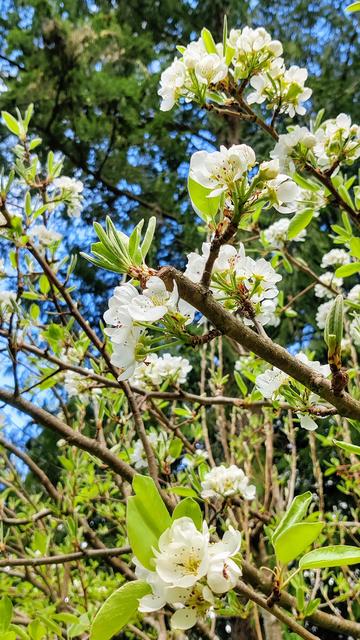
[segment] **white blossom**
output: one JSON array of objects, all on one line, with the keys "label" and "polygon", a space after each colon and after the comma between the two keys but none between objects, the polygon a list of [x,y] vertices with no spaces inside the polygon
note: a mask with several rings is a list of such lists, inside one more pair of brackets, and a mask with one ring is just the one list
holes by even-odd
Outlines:
[{"label": "white blossom", "polygon": [[175,311],[178,300],[178,295],[177,286],[175,282],[171,293],[168,292],[164,283],[158,276],[152,276],[147,281],[146,287],[141,294],[132,298],[128,306],[128,312],[132,319],[139,322],[155,322],[161,319],[164,315],[170,311]]},{"label": "white blossom", "polygon": [[228,68],[225,62],[225,60],[215,53],[203,55],[198,61],[195,66],[195,74],[199,82],[208,86],[211,84],[215,84],[225,79],[228,73]]},{"label": "white blossom", "polygon": [[314,148],[314,152],[318,163],[322,169],[336,168],[338,163],[351,164],[360,156],[360,129],[359,125],[351,124],[351,118],[347,114],[341,113],[334,119],[330,119],[323,122],[316,132],[316,136],[317,142]]},{"label": "white blossom", "polygon": [[[134,444],[132,453],[130,455],[130,463],[138,470],[148,468],[148,463],[142,441],[139,438]],[[147,439],[154,451],[160,453],[160,448],[162,453],[166,451],[168,447],[168,435],[164,432],[159,434],[154,431],[150,431],[147,435]],[[164,461],[170,464],[174,461],[174,458],[168,457]]]},{"label": "white blossom", "polygon": [[329,301],[322,303],[318,308],[316,315],[316,322],[319,329],[324,329],[326,324],[326,320],[333,303],[333,302],[334,301],[330,300]]},{"label": "white blossom", "polygon": [[351,288],[347,295],[347,299],[355,303],[360,304],[360,284],[358,284]]},{"label": "white blossom", "polygon": [[205,520],[201,532],[197,529],[193,521],[187,517],[183,517],[174,521],[170,528],[165,531],[160,537],[158,543],[159,551],[155,550],[155,560],[156,572],[162,580],[172,586],[188,588],[193,586],[197,581],[206,575],[208,569],[209,559],[209,532]]},{"label": "white blossom", "polygon": [[166,111],[171,110],[181,95],[183,95],[187,74],[186,66],[181,60],[175,59],[171,65],[161,74],[160,86],[158,93],[162,99],[160,107],[161,111]]},{"label": "white blossom", "polygon": [[292,159],[301,149],[305,152],[316,144],[316,139],[315,135],[311,133],[307,127],[301,127],[297,125],[291,128],[287,134],[281,134],[274,148],[270,153],[271,157],[279,160],[280,170],[286,172],[293,173],[295,170],[295,166]]},{"label": "white blossom", "polygon": [[[343,284],[343,279],[337,277],[331,272],[324,272],[319,278],[321,282],[338,290]],[[314,288],[315,297],[322,298],[326,297],[329,298],[335,295],[337,295],[330,290],[321,284],[316,284]]]},{"label": "white blossom", "polygon": [[257,73],[260,69],[266,71],[269,69],[272,62],[281,55],[283,50],[282,45],[278,40],[273,40],[268,32],[262,27],[254,29],[246,26],[242,29],[232,29],[229,34],[228,43],[234,50],[233,65],[234,63],[235,73],[238,78],[244,78],[253,73]]},{"label": "white blossom", "polygon": [[303,414],[298,414],[299,422],[301,427],[308,431],[312,431],[317,430],[318,426],[314,419],[307,413]]},{"label": "white blossom", "polygon": [[271,369],[267,369],[264,373],[260,374],[256,377],[255,384],[257,388],[266,399],[273,399],[280,387],[288,382],[289,377],[286,373],[275,367]]},{"label": "white blossom", "polygon": [[267,182],[267,194],[272,205],[278,212],[286,214],[295,211],[297,207],[296,201],[300,192],[298,185],[288,176],[284,174],[279,174],[277,177]]},{"label": "white blossom", "polygon": [[256,493],[256,487],[253,485],[249,485],[249,480],[241,468],[234,465],[227,467],[221,465],[212,469],[205,475],[201,484],[202,488],[201,495],[204,498],[209,498],[219,496],[225,497],[233,495],[239,494],[247,500],[254,500]]},{"label": "white blossom", "polygon": [[325,268],[336,265],[334,266],[349,264],[351,260],[351,257],[349,253],[342,249],[334,248],[327,253],[323,255],[321,266],[323,268]]},{"label": "white blossom", "polygon": [[60,190],[60,198],[66,203],[69,216],[74,217],[79,217],[81,212],[83,198],[82,194],[83,188],[83,183],[79,180],[65,176],[58,177],[60,178],[55,178],[52,184],[56,188]]},{"label": "white blossom", "polygon": [[147,582],[153,591],[139,600],[139,611],[147,613],[156,611],[164,607],[167,603],[176,609],[171,618],[171,628],[185,630],[194,626],[198,620],[211,613],[216,603],[215,595],[222,595],[233,588],[242,572],[232,558],[239,552],[241,541],[241,534],[230,526],[220,542],[211,543],[207,525],[204,521],[201,532],[196,528],[194,523],[188,516],[177,519],[160,537],[158,544],[159,550],[154,549],[154,571],[146,570],[135,557],[134,561],[136,568],[135,573],[138,578]]},{"label": "white blossom", "polygon": [[7,321],[10,319],[11,314],[13,311],[14,305],[16,302],[16,293],[12,291],[6,290],[0,290],[0,319]]},{"label": "white blossom", "polygon": [[60,241],[62,238],[62,234],[59,233],[52,229],[50,229],[44,225],[39,224],[29,229],[28,233],[29,237],[33,240],[37,240],[42,247],[48,247],[53,244]]},{"label": "white blossom", "polygon": [[252,148],[244,144],[231,146],[228,150],[225,146],[220,146],[220,151],[211,152],[203,151],[196,152],[192,155],[190,163],[190,176],[194,181],[211,190],[209,197],[214,197],[222,193],[234,191],[236,183],[244,177],[251,168],[255,165],[256,157]]},{"label": "white blossom", "polygon": [[[94,385],[94,381],[90,378],[88,378],[84,375],[72,370],[66,370],[64,380],[64,388],[67,393],[69,397],[77,397],[81,398],[85,396],[89,393],[91,394],[100,392],[100,390],[95,388],[95,389],[90,387]],[[84,368],[83,370],[89,374],[93,374],[94,372],[92,368]]]},{"label": "white blossom", "polygon": [[[288,241],[287,234],[290,223],[290,219],[286,218],[282,218],[274,223],[264,230],[264,236],[268,243],[273,247],[277,249],[281,249]],[[306,229],[303,229],[296,237],[291,240],[298,242],[305,240],[306,234]]]}]

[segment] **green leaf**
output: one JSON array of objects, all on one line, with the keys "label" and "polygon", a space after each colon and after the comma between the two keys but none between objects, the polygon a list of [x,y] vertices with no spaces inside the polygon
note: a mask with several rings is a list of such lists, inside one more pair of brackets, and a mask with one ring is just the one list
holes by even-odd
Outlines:
[{"label": "green leaf", "polygon": [[350,245],[351,255],[358,259],[360,259],[360,238],[356,237],[353,237],[350,241]]},{"label": "green leaf", "polygon": [[294,524],[302,521],[306,514],[309,506],[312,500],[312,493],[309,491],[295,497],[290,506],[280,521],[272,536],[272,543],[274,544],[281,533],[287,528]]},{"label": "green leaf", "polygon": [[360,446],[355,445],[351,443],[348,443],[344,441],[339,441],[334,439],[333,441],[335,445],[339,447],[349,453],[353,453],[356,455],[360,456]]},{"label": "green leaf", "polygon": [[171,441],[169,447],[169,452],[170,456],[176,459],[181,455],[183,444],[180,438],[174,437]]},{"label": "green leaf", "polygon": [[171,525],[171,518],[164,504],[152,479],[148,477],[140,475],[136,475],[133,481],[133,488],[136,494],[135,496],[129,498],[127,504],[127,530],[129,542],[135,555],[146,568],[153,571],[153,548],[157,547],[158,540],[163,531]]},{"label": "green leaf", "polygon": [[9,113],[5,111],[2,111],[1,114],[5,122],[6,126],[11,132],[17,136],[19,136],[20,130],[20,126],[17,120]]},{"label": "green leaf", "polygon": [[174,510],[172,518],[174,520],[178,519],[182,517],[188,517],[192,519],[197,529],[200,530],[202,529],[203,518],[201,510],[199,505],[192,497],[188,497],[178,503]]},{"label": "green leaf", "polygon": [[312,523],[306,522],[304,523],[297,523],[285,529],[277,538],[274,545],[277,560],[283,564],[288,564],[297,557],[311,544],[315,541],[320,534],[323,528],[323,523]]},{"label": "green leaf", "polygon": [[152,216],[149,220],[147,228],[141,246],[141,252],[144,260],[151,246],[153,239],[156,227],[156,217]]},{"label": "green leaf", "polygon": [[0,600],[0,632],[5,633],[9,627],[11,622],[12,614],[13,606],[12,608],[12,603],[9,597],[5,596]]},{"label": "green leaf", "polygon": [[216,53],[217,53],[216,45],[212,35],[210,31],[208,30],[209,29],[203,28],[201,32],[201,36],[204,43],[206,49],[209,54]]},{"label": "green leaf", "polygon": [[360,547],[342,545],[335,545],[313,550],[300,559],[299,566],[301,569],[324,568],[342,566],[347,566],[360,563]]},{"label": "green leaf", "polygon": [[316,192],[319,190],[319,186],[313,182],[304,178],[304,177],[297,173],[294,173],[292,177],[293,177],[294,181],[302,188],[306,190]]},{"label": "green leaf", "polygon": [[109,640],[121,630],[136,614],[139,600],[144,596],[152,592],[149,585],[142,581],[133,581],[125,584],[112,594],[104,603],[96,615],[91,628],[90,635],[90,640]]},{"label": "green leaf", "polygon": [[345,10],[348,12],[353,12],[360,11],[360,2],[355,2],[347,6]]},{"label": "green leaf", "polygon": [[287,235],[289,240],[294,238],[304,229],[309,225],[313,217],[314,211],[311,209],[306,209],[298,213],[294,216],[290,222]]},{"label": "green leaf", "polygon": [[350,276],[360,271],[360,262],[354,262],[356,263],[352,263],[344,265],[343,265],[336,270],[335,272],[335,276],[338,277],[345,277]]},{"label": "green leaf", "polygon": [[211,189],[207,189],[189,177],[188,180],[188,188],[189,194],[193,208],[200,218],[207,222],[213,221],[219,209],[221,197],[217,196],[212,198],[206,197],[211,193]]},{"label": "green leaf", "polygon": [[36,619],[30,623],[28,627],[28,631],[30,636],[32,640],[44,640],[44,636],[46,636],[47,631],[45,625],[38,619]]}]

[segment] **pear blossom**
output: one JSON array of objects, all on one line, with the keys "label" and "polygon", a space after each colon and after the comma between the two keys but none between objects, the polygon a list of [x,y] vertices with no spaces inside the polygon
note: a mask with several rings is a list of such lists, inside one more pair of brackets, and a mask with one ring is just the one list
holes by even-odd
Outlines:
[{"label": "pear blossom", "polygon": [[12,291],[6,290],[0,290],[0,321],[2,320],[9,321],[10,317],[13,310],[13,307],[16,302],[16,293]]},{"label": "pear blossom", "polygon": [[183,517],[174,521],[171,527],[164,532],[160,537],[158,543],[159,551],[155,550],[155,560],[156,572],[162,580],[172,586],[184,587],[186,588],[191,587],[199,580],[206,575],[208,569],[209,555],[208,551],[209,541],[209,533],[207,525],[204,520],[202,530],[198,531],[193,521],[187,517]]},{"label": "pear blossom", "polygon": [[217,605],[219,596],[233,589],[242,571],[233,559],[239,551],[241,543],[241,533],[230,526],[220,542],[211,542],[206,522],[203,522],[201,532],[197,529],[193,521],[186,516],[175,520],[172,524],[159,538],[158,549],[154,549],[154,571],[150,571],[141,565],[138,559],[134,559],[136,576],[149,584],[152,592],[139,600],[139,611],[145,613],[157,611],[169,603],[176,609],[171,618],[171,628],[184,630],[192,628],[198,620],[210,614]]},{"label": "pear blossom", "polygon": [[247,500],[254,500],[256,493],[256,489],[254,485],[249,485],[249,480],[241,468],[234,465],[227,467],[221,465],[211,469],[204,477],[201,483],[202,488],[201,495],[204,498],[209,498],[221,496],[226,497],[233,495],[239,494]]},{"label": "pear blossom", "polygon": [[28,234],[32,240],[37,240],[41,246],[45,248],[50,246],[58,242],[62,239],[62,235],[54,230],[50,229],[44,225],[39,224],[31,228],[28,232]]},{"label": "pear blossom", "polygon": [[[147,438],[151,446],[157,455],[165,464],[169,465],[173,463],[175,459],[169,452],[169,446],[170,442],[167,433],[165,432],[158,433],[154,431],[150,431],[147,435]],[[148,463],[144,448],[142,441],[139,438],[134,444],[132,453],[130,455],[130,463],[138,470],[148,468]]]},{"label": "pear blossom", "polygon": [[222,594],[227,592],[235,587],[238,579],[242,574],[240,567],[231,559],[240,551],[241,541],[241,533],[230,526],[228,530],[224,533],[222,540],[211,545],[209,551],[209,569],[207,573],[207,583],[212,591],[217,594]]},{"label": "pear blossom", "polygon": [[141,339],[143,334],[143,330],[140,327],[132,326],[129,332],[123,337],[121,341],[113,342],[113,352],[111,356],[111,363],[122,370],[118,378],[119,381],[127,380],[129,378],[133,375],[138,362],[142,362],[147,359],[148,354]]},{"label": "pear blossom", "polygon": [[71,217],[79,217],[81,212],[83,199],[82,192],[84,187],[82,181],[66,176],[60,176],[62,177],[55,178],[52,184],[55,188],[60,190],[60,198],[66,203],[68,215]]},{"label": "pear blossom", "polygon": [[308,76],[308,72],[305,68],[301,68],[295,65],[286,70],[281,59],[276,59],[270,66],[269,70],[265,73],[261,73],[251,78],[250,83],[254,91],[249,94],[247,99],[250,104],[254,103],[261,104],[266,101],[269,102],[270,107],[275,108],[280,105],[281,113],[287,113],[291,118],[297,114],[304,115],[306,110],[302,103],[307,101],[312,96],[312,90],[304,86]]},{"label": "pear blossom", "polygon": [[[336,277],[332,272],[324,272],[319,278],[321,282],[336,289],[341,288],[344,279]],[[337,294],[334,293],[326,287],[321,284],[316,284],[314,288],[315,297],[322,298],[326,297],[329,298]]]},{"label": "pear blossom", "polygon": [[214,53],[203,55],[198,61],[195,66],[195,74],[199,82],[208,86],[212,84],[215,84],[225,79],[228,73],[228,68],[225,62],[225,59]]},{"label": "pear blossom", "polygon": [[351,288],[347,295],[347,299],[355,303],[360,304],[360,284],[358,284]]},{"label": "pear blossom", "polygon": [[341,113],[334,119],[325,120],[316,131],[316,136],[317,142],[314,148],[314,153],[317,159],[318,164],[324,169],[335,168],[339,163],[352,164],[356,159],[360,157],[360,126],[356,124],[351,124],[351,118],[347,114]]},{"label": "pear blossom", "polygon": [[235,188],[235,184],[245,176],[249,170],[255,165],[256,157],[252,148],[244,144],[230,146],[229,150],[224,146],[220,146],[220,151],[211,152],[201,151],[196,152],[192,155],[190,163],[190,177],[199,184],[211,190],[209,197],[214,197],[224,193],[232,192]]},{"label": "pear blossom", "polygon": [[260,374],[256,377],[255,384],[257,388],[266,399],[273,399],[276,395],[277,392],[283,384],[285,384],[289,381],[289,377],[286,373],[275,367],[271,369],[267,369],[264,373]]},{"label": "pear blossom", "polygon": [[310,132],[308,128],[297,125],[288,129],[290,131],[286,134],[281,134],[274,148],[270,153],[271,158],[279,160],[280,170],[286,173],[294,174],[295,168],[293,158],[299,156],[301,151],[305,153],[316,145],[316,136]]},{"label": "pear blossom", "polygon": [[307,101],[312,96],[312,90],[304,86],[308,76],[308,72],[305,68],[301,68],[296,65],[294,65],[285,71],[283,80],[285,87],[282,87],[282,99],[287,106],[284,112],[288,114],[291,118],[297,114],[302,115],[306,114],[306,110],[302,103]]},{"label": "pear blossom", "polygon": [[133,297],[128,305],[128,312],[132,319],[139,322],[155,322],[161,319],[164,315],[170,311],[176,311],[176,306],[179,298],[176,284],[174,281],[174,286],[171,293],[168,292],[164,283],[158,276],[153,276],[148,279],[146,286],[142,294]]},{"label": "pear blossom", "polygon": [[[74,371],[70,370],[66,370],[64,380],[64,387],[69,397],[77,397],[81,398],[87,395],[88,393],[93,394],[98,394],[100,390],[91,386],[94,385],[94,381],[90,378],[88,378],[84,375]],[[90,374],[94,373],[93,368],[84,368],[84,370]]]},{"label": "pear blossom", "polygon": [[185,93],[184,91],[187,75],[186,65],[180,59],[175,59],[171,65],[161,74],[160,86],[158,93],[162,100],[160,107],[160,110],[164,111],[168,111],[172,109],[179,97]]},{"label": "pear blossom", "polygon": [[277,40],[272,40],[271,35],[262,27],[254,29],[246,26],[242,29],[231,29],[228,40],[228,45],[234,49],[234,54],[233,61],[235,72],[237,78],[244,78],[261,70],[268,70],[273,60],[281,55],[283,51],[282,44]]},{"label": "pear blossom", "polygon": [[323,255],[321,266],[322,268],[326,268],[332,266],[337,266],[342,265],[349,264],[351,260],[351,257],[349,253],[342,249],[334,248],[327,253]]},{"label": "pear blossom", "polygon": [[204,44],[202,37],[201,36],[198,40],[190,42],[186,47],[182,53],[182,61],[186,68],[186,69],[191,70],[195,69],[196,65],[200,62],[202,58],[207,55],[207,51]]},{"label": "pear blossom", "polygon": [[298,185],[288,176],[284,174],[279,174],[277,177],[267,182],[267,195],[272,206],[281,213],[287,214],[295,211],[297,207],[296,202],[300,192]]},{"label": "pear blossom", "polygon": [[[115,288],[114,294],[110,299],[108,304],[109,308],[104,314],[104,319],[107,324],[113,326],[104,328],[104,333],[109,336],[113,344],[120,344],[130,336],[134,329],[134,322],[128,311],[128,307],[132,301],[141,296],[136,288],[130,283],[125,283]],[[140,334],[140,330],[136,333]]]},{"label": "pear blossom", "polygon": [[303,351],[295,355],[298,360],[312,369],[320,375],[327,378],[330,374],[330,369],[329,364],[323,365],[318,361],[310,360]]},{"label": "pear blossom", "polygon": [[319,329],[324,329],[326,324],[326,320],[332,306],[333,302],[332,299],[321,304],[318,308],[316,315],[316,322]]},{"label": "pear blossom", "polygon": [[[277,249],[281,249],[288,241],[287,234],[290,223],[290,219],[286,218],[282,218],[274,223],[264,230],[264,236],[267,242],[273,247]],[[296,237],[291,240],[298,242],[304,241],[306,234],[306,229],[303,229]]]}]

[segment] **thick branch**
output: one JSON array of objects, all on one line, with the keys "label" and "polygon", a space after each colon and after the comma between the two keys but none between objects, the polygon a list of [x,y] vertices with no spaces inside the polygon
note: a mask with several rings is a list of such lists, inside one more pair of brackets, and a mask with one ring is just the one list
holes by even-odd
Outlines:
[{"label": "thick branch", "polygon": [[130,547],[121,547],[119,548],[93,549],[79,551],[70,553],[51,556],[28,558],[6,558],[0,560],[0,567],[11,566],[37,566],[59,564],[65,564],[65,563],[85,558],[109,557],[110,556],[114,557],[126,554],[131,551]]},{"label": "thick branch", "polygon": [[221,304],[217,302],[209,292],[199,284],[193,283],[180,272],[172,267],[166,267],[159,270],[158,274],[171,288],[173,279],[177,283],[180,297],[194,306],[217,328],[226,335],[274,366],[280,369],[334,406],[341,415],[355,419],[360,419],[360,402],[352,398],[349,394],[345,393],[339,396],[335,395],[331,387],[331,382],[291,355],[287,350],[273,342],[267,337],[258,335],[225,309]]},{"label": "thick branch", "polygon": [[[52,415],[43,409],[36,406],[20,396],[15,396],[10,392],[0,388],[0,400],[14,407],[24,413],[30,416],[41,425],[60,435],[69,443],[95,456],[107,465],[107,466],[129,482],[133,479],[135,472],[130,465],[121,460],[97,441],[87,437],[72,429],[58,418]],[[0,442],[6,446],[4,442],[0,438]]]}]

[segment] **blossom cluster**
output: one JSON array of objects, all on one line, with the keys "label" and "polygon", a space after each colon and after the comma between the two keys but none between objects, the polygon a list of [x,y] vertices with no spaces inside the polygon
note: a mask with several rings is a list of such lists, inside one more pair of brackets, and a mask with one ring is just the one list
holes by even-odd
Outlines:
[{"label": "blossom cluster", "polygon": [[186,383],[188,373],[192,370],[192,367],[187,359],[180,356],[174,356],[169,353],[165,353],[160,357],[155,353],[150,353],[145,361],[137,364],[134,373],[130,379],[130,383],[137,388],[144,389],[155,387],[160,387],[165,382],[173,385]]},{"label": "blossom cluster", "polygon": [[[262,258],[255,260],[246,255],[244,247],[241,243],[238,249],[232,245],[223,245],[220,249],[219,255],[214,264],[212,274],[211,289],[214,295],[226,308],[235,312],[242,316],[245,324],[252,325],[255,318],[263,325],[267,324],[278,325],[278,319],[275,314],[278,292],[276,285],[282,278],[266,260]],[[203,243],[201,254],[193,252],[188,254],[185,275],[194,282],[200,281],[210,250],[210,243]]]},{"label": "blossom cluster", "polygon": [[216,607],[220,597],[235,587],[237,581],[241,574],[241,569],[234,560],[240,549],[242,534],[231,527],[225,532],[221,541],[211,542],[207,522],[203,522],[201,530],[197,529],[193,521],[188,517],[182,517],[175,520],[171,526],[159,537],[158,549],[154,549],[154,571],[147,570],[135,557],[136,573],[138,578],[147,582],[151,588],[152,593],[143,597],[139,602],[139,611],[146,613],[157,611],[168,604],[176,609],[171,618],[171,624],[174,629],[188,629],[194,626],[198,620],[206,616]]},{"label": "blossom cluster", "polygon": [[115,288],[114,294],[109,301],[109,308],[104,315],[104,319],[109,326],[104,331],[111,339],[113,350],[110,362],[122,370],[118,380],[125,380],[134,375],[137,364],[148,361],[149,349],[146,333],[146,323],[153,323],[163,319],[170,314],[186,322],[191,321],[191,317],[185,317],[181,315],[181,306],[183,301],[179,300],[177,288],[175,282],[172,292],[168,292],[163,281],[158,276],[151,276],[148,280],[145,288],[141,294],[131,283],[125,283]]},{"label": "blossom cluster", "polygon": [[232,146],[228,149],[222,145],[219,151],[212,152],[202,151],[196,152],[191,156],[189,178],[209,191],[207,198],[213,198],[220,196],[231,198],[229,203],[224,199],[224,204],[228,210],[236,207],[243,213],[252,209],[255,205],[272,206],[281,213],[287,214],[293,212],[298,208],[296,202],[300,195],[300,189],[289,176],[280,172],[278,159],[261,163],[255,175],[249,176],[249,172],[256,164],[256,158],[255,153],[251,147],[245,144]]},{"label": "blossom cluster", "polygon": [[61,176],[53,180],[52,185],[55,189],[53,196],[54,200],[58,199],[65,203],[67,207],[67,212],[70,217],[79,217],[82,209],[83,201],[83,183],[79,180],[66,176]]},{"label": "blossom cluster", "polygon": [[247,500],[254,500],[256,493],[256,487],[249,484],[249,480],[242,469],[233,464],[228,467],[221,465],[213,468],[205,474],[201,483],[202,490],[200,495],[204,498],[222,497],[225,498],[230,496],[239,495],[243,497]]},{"label": "blossom cluster", "polygon": [[283,50],[281,42],[272,39],[269,33],[263,28],[253,29],[247,26],[242,29],[232,29],[224,43],[215,43],[207,30],[202,31],[202,37],[185,47],[178,47],[181,57],[175,59],[169,67],[165,69],[161,76],[160,87],[158,92],[162,99],[160,108],[165,111],[170,110],[182,98],[188,101],[194,101],[202,105],[208,100],[213,100],[219,104],[232,103],[232,88],[240,82],[250,84],[251,90],[248,96],[248,102],[261,104],[266,101],[268,109],[275,109],[292,117],[296,114],[303,115],[306,111],[303,105],[310,97],[313,91],[304,85],[308,75],[307,70],[296,65],[286,68],[282,56]]},{"label": "blossom cluster", "polygon": [[[257,388],[265,398],[273,400],[278,399],[284,399],[282,393],[286,392],[286,387],[293,382],[290,376],[276,367],[273,367],[260,374],[256,377],[255,384]],[[317,429],[317,424],[306,409],[314,405],[318,402],[319,398],[316,394],[312,393],[306,398],[305,409],[298,414],[300,425],[303,428],[310,431]],[[309,367],[314,371],[320,375],[326,377],[330,376],[330,369],[329,365],[321,365],[320,362],[311,360],[302,352],[295,355],[298,360]],[[303,407],[294,407],[295,411],[299,408],[303,409]],[[297,399],[299,398],[297,393]]]},{"label": "blossom cluster", "polygon": [[305,127],[296,126],[290,128],[289,132],[279,136],[279,139],[270,155],[279,161],[281,170],[286,172],[293,173],[295,169],[294,161],[298,160],[303,163],[307,162],[324,170],[331,170],[332,173],[336,172],[341,164],[350,165],[360,156],[360,126],[356,124],[351,124],[351,117],[341,112],[335,119],[329,119],[323,122],[314,132]]},{"label": "blossom cluster", "polygon": [[[169,439],[166,432],[163,431],[159,433],[153,430],[150,430],[147,435],[147,439],[158,459],[162,461],[166,465],[171,465],[176,459],[171,455]],[[148,468],[148,463],[142,441],[140,439],[135,441],[132,452],[130,455],[130,461],[134,468],[138,470]]]}]

